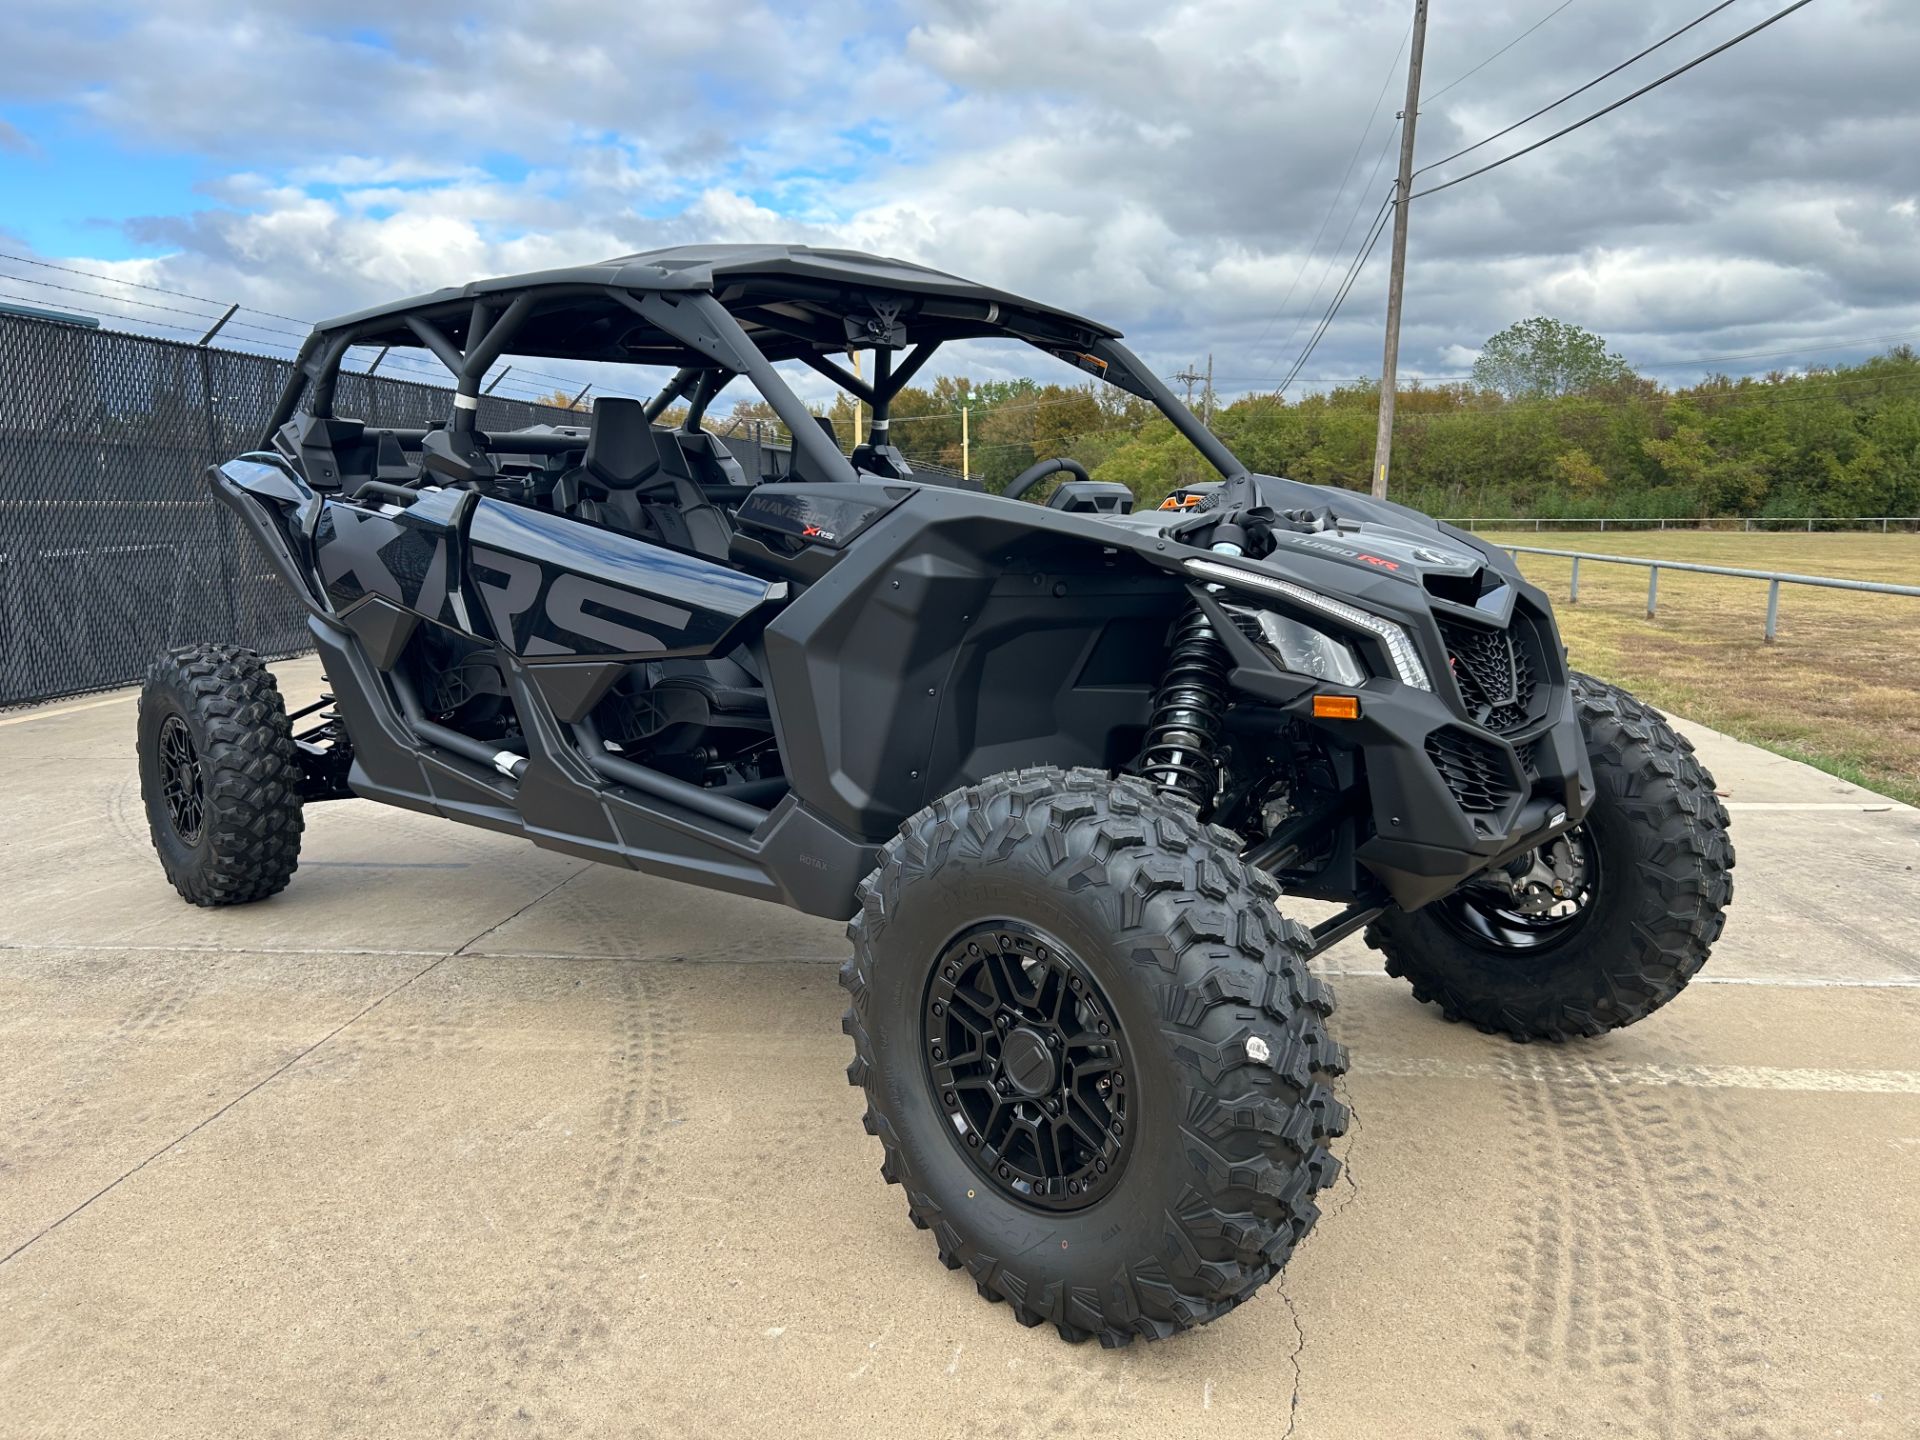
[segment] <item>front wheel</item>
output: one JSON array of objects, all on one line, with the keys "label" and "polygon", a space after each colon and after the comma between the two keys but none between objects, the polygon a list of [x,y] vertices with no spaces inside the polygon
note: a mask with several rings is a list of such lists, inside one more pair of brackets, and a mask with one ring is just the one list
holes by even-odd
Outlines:
[{"label": "front wheel", "polygon": [[1415,913],[1389,912],[1368,929],[1367,943],[1384,954],[1389,973],[1410,980],[1418,1000],[1440,1005],[1444,1016],[1522,1040],[1593,1036],[1637,1022],[1675,997],[1707,960],[1731,898],[1733,855],[1726,811],[1692,748],[1657,712],[1617,687],[1577,673],[1572,683],[1597,788],[1595,803],[1581,826],[1514,863],[1479,877]]},{"label": "front wheel", "polygon": [[1325,1031],[1332,996],[1306,969],[1307,932],[1278,915],[1275,882],[1237,859],[1232,839],[1136,779],[1040,768],[998,776],[945,797],[907,822],[862,887],[842,981],[852,996],[844,1024],[856,1051],[847,1075],[867,1093],[866,1126],[884,1145],[883,1178],[904,1188],[913,1223],[933,1232],[943,1264],[968,1270],[985,1299],[1008,1302],[1022,1324],[1053,1323],[1064,1338],[1114,1345],[1166,1336],[1223,1315],[1276,1273],[1319,1214],[1312,1197],[1338,1173],[1326,1143],[1345,1129],[1346,1110],[1330,1091],[1345,1054]]}]

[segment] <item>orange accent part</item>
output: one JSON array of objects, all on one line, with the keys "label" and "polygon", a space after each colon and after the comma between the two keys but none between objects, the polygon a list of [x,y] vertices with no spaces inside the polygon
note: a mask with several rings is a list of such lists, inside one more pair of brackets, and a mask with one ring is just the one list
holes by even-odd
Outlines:
[{"label": "orange accent part", "polygon": [[1357,720],[1360,715],[1359,697],[1348,695],[1318,694],[1313,697],[1313,716],[1318,719]]}]

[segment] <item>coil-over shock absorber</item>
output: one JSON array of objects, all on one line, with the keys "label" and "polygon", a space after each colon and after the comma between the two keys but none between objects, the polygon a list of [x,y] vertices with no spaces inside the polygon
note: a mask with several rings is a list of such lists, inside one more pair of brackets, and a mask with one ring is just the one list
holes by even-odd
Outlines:
[{"label": "coil-over shock absorber", "polygon": [[1158,789],[1187,796],[1205,811],[1213,802],[1219,783],[1217,744],[1227,692],[1228,655],[1205,612],[1196,604],[1184,614],[1174,630],[1167,669],[1156,696],[1142,750],[1141,774]]}]

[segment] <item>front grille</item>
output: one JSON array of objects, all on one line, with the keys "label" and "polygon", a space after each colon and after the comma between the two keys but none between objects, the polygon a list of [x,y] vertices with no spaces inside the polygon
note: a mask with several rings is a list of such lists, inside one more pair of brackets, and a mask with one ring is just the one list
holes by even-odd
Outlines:
[{"label": "front grille", "polygon": [[1503,752],[1496,746],[1463,730],[1444,728],[1429,734],[1425,749],[1463,811],[1473,814],[1494,814],[1508,807],[1520,793]]},{"label": "front grille", "polygon": [[1452,673],[1469,711],[1477,723],[1497,733],[1508,733],[1525,725],[1529,719],[1536,686],[1536,673],[1529,651],[1514,630],[1499,631],[1443,620],[1439,624],[1451,664]]}]

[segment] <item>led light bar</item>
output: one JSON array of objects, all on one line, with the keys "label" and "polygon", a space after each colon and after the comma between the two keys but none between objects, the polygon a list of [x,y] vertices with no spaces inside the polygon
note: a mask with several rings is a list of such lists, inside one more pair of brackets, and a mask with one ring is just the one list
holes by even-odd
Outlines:
[{"label": "led light bar", "polygon": [[1402,625],[1357,607],[1322,595],[1297,584],[1233,566],[1202,559],[1186,560],[1185,569],[1198,578],[1282,596],[1301,606],[1337,620],[1349,626],[1375,635],[1385,645],[1399,680],[1410,687],[1431,691],[1431,682],[1410,635]]}]

